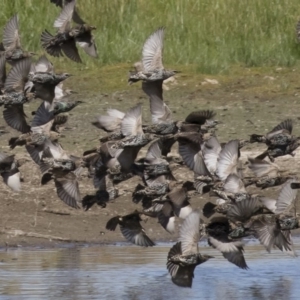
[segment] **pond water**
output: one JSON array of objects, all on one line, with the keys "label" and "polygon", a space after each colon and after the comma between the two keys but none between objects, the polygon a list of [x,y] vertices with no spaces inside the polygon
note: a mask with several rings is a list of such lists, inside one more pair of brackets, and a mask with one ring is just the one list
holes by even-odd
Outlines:
[{"label": "pond water", "polygon": [[[212,259],[196,268],[192,289],[176,287],[171,281],[166,269],[166,256],[172,244],[160,244],[152,248],[142,248],[132,245],[121,245],[80,247],[69,247],[57,249],[21,249],[0,251],[0,299],[129,299],[133,300],[160,299],[280,299],[300,299],[300,259],[290,257],[276,250],[269,254],[256,242],[248,241],[245,256],[250,270],[242,270],[229,263],[219,253],[202,243],[200,245],[201,253],[213,255],[216,259]],[[296,249],[300,251],[300,238],[295,240]]]}]

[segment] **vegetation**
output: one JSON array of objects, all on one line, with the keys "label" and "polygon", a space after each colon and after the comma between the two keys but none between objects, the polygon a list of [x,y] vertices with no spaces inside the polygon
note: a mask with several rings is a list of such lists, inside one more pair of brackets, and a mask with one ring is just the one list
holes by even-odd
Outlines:
[{"label": "vegetation", "polygon": [[[95,0],[77,0],[77,4],[81,17],[91,24],[97,26],[95,37],[98,46],[99,60],[94,60],[82,54],[85,65],[78,65],[66,59],[59,59],[61,68],[67,65],[70,71],[88,68],[93,72],[101,66],[123,63],[127,66],[139,59],[143,42],[150,33],[160,26],[166,26],[165,51],[165,64],[169,67],[180,65],[191,65],[194,71],[213,74],[220,73],[226,73],[232,65],[253,66],[294,66],[300,56],[300,47],[296,39],[295,28],[300,12],[299,0],[253,0],[249,1],[233,0]],[[18,12],[20,19],[20,30],[24,47],[38,53],[42,53],[39,40],[41,32],[46,29],[54,33],[53,22],[61,10],[47,0],[2,0],[0,15],[0,26],[3,27],[7,21],[14,13]]]}]

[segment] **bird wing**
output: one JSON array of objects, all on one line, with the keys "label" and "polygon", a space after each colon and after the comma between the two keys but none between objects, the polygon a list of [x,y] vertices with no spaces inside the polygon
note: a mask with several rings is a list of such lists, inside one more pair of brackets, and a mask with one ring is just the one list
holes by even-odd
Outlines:
[{"label": "bird wing", "polygon": [[146,72],[147,72],[159,69],[163,69],[162,56],[163,46],[164,32],[164,28],[162,27],[158,29],[152,34],[151,34],[144,44],[142,52],[142,61],[145,73]]},{"label": "bird wing", "polygon": [[239,221],[244,222],[251,218],[252,215],[256,212],[259,207],[260,202],[259,201],[258,197],[253,197],[253,198],[236,202],[230,206],[227,212],[227,218],[232,221],[235,222]]},{"label": "bird wing", "polygon": [[24,90],[25,84],[28,80],[28,75],[30,71],[31,65],[31,60],[30,58],[26,58],[19,61],[12,67],[8,74],[5,84],[4,89],[5,87],[5,91],[17,91],[21,92]]},{"label": "bird wing", "polygon": [[194,271],[196,267],[196,265],[191,265],[189,266],[183,266],[185,267],[179,266],[177,270],[177,271],[173,277],[172,275],[172,282],[177,285],[181,287],[192,287],[192,284],[194,276]]},{"label": "bird wing", "polygon": [[11,50],[17,48],[21,48],[20,38],[19,36],[19,32],[18,15],[16,14],[8,21],[4,29],[3,36],[3,45],[6,51],[9,50]]},{"label": "bird wing", "polygon": [[178,149],[181,156],[183,160],[189,169],[194,170],[198,170],[201,168],[198,165],[202,163],[201,161],[202,157],[201,152],[201,148],[200,143],[193,143],[189,141],[179,139],[179,147]]},{"label": "bird wing", "polygon": [[290,179],[284,184],[280,192],[276,203],[276,207],[275,214],[279,214],[284,212],[288,212],[289,211],[291,206],[295,200],[297,196],[297,189],[292,189],[291,187],[291,183],[296,182],[298,182],[298,180],[294,179]]},{"label": "bird wing", "polygon": [[181,246],[181,242],[177,242],[176,244],[172,246],[172,247],[168,253],[167,260],[167,267],[168,271],[172,277],[172,278],[175,277],[179,267],[179,265],[175,264],[171,261],[169,260],[173,257],[178,255],[182,255]]},{"label": "bird wing", "polygon": [[222,181],[226,180],[226,179],[230,174],[237,173],[237,166],[239,154],[239,144],[238,140],[230,140],[224,147],[221,151],[219,156],[219,160],[217,166],[216,174]]},{"label": "bird wing", "polygon": [[191,212],[185,219],[180,229],[179,238],[179,240],[181,243],[182,254],[184,255],[195,254],[199,252],[198,249],[198,244],[200,236],[199,230],[200,220],[200,214],[198,210],[194,210],[196,211]]},{"label": "bird wing", "polygon": [[102,115],[98,117],[97,116],[97,121],[93,122],[92,121],[92,125],[96,126],[96,127],[104,130],[107,132],[113,132],[121,129],[121,123],[124,117],[125,117],[125,113],[122,112],[115,109],[108,109],[107,112],[108,115]]},{"label": "bird wing", "polygon": [[251,227],[255,232],[257,237],[261,244],[265,247],[268,252],[271,252],[271,250],[275,244],[281,251],[281,249],[285,249],[285,251],[291,251],[292,249],[290,244],[286,238],[279,229],[277,224],[270,224],[261,218],[256,220],[252,223]]},{"label": "bird wing", "polygon": [[149,148],[148,149],[146,156],[146,160],[151,161],[156,159],[160,159],[162,156],[160,145],[160,141],[158,140],[153,142],[152,142]]},{"label": "bird wing", "polygon": [[150,100],[150,108],[152,119],[152,123],[155,124],[163,123],[167,121],[172,121],[172,113],[168,106],[163,101],[156,97],[151,97]]},{"label": "bird wing", "polygon": [[107,113],[110,117],[111,116],[115,118],[122,119],[125,117],[125,113],[116,109],[107,109]]},{"label": "bird wing", "polygon": [[143,133],[142,126],[142,111],[141,104],[138,104],[138,105],[128,110],[128,111],[122,121],[121,126],[121,130],[123,135],[126,136],[141,134]]},{"label": "bird wing", "polygon": [[[47,101],[43,101],[35,113],[34,117],[31,123],[31,126],[34,127],[38,127],[46,124],[49,122],[51,122],[54,118],[55,117],[53,111],[53,105],[50,105]],[[52,126],[52,122],[53,123],[52,121],[51,126]]]},{"label": "bird wing", "polygon": [[120,225],[120,229],[122,234],[126,239],[126,240],[139,246],[146,247],[153,246],[155,245],[153,241],[147,236],[143,228],[130,228]]},{"label": "bird wing", "polygon": [[149,82],[142,82],[142,88],[144,92],[148,95],[150,102],[150,109],[152,117],[152,123],[155,124],[173,120],[172,119],[172,115],[171,111],[168,106],[167,106],[163,100],[163,90],[162,86],[163,82],[162,80],[157,80],[159,81]]},{"label": "bird wing", "polygon": [[276,209],[276,206],[277,200],[265,197],[260,197],[260,200],[263,205],[269,210],[273,213],[275,213]]},{"label": "bird wing", "polygon": [[13,105],[8,107],[3,110],[3,117],[8,125],[14,129],[19,131],[23,133],[27,133],[30,132],[30,127],[27,123],[26,120],[26,116],[24,112],[24,108],[22,104],[18,105]]},{"label": "bird wing", "polygon": [[54,72],[54,68],[52,63],[49,61],[45,55],[42,55],[34,65],[34,71],[37,72],[48,73],[52,73]]},{"label": "bird wing", "polygon": [[95,42],[95,40],[91,32],[89,31],[82,34],[80,36],[76,37],[76,41],[79,45],[89,56],[96,58],[98,57],[97,48]]},{"label": "bird wing", "polygon": [[192,112],[186,117],[185,122],[190,123],[196,124],[203,125],[205,124],[206,120],[214,118],[216,114],[214,111],[210,110],[198,110],[200,111],[196,111]]},{"label": "bird wing", "polygon": [[77,49],[75,40],[74,39],[70,39],[61,45],[61,48],[64,54],[70,59],[78,63],[82,63],[82,61],[79,55],[78,49]]},{"label": "bird wing", "polygon": [[270,138],[279,133],[285,131],[291,134],[292,133],[293,125],[293,121],[290,119],[288,119],[281,122],[281,123],[276,126],[269,132],[268,132],[266,136],[270,139]]},{"label": "bird wing", "polygon": [[252,172],[253,171],[256,177],[262,177],[267,175],[270,177],[276,177],[278,176],[279,166],[274,163],[269,162],[264,160],[261,160],[256,158],[252,158],[248,157],[249,165],[249,170],[250,168]]},{"label": "bird wing", "polygon": [[248,269],[243,253],[243,249],[244,243],[240,241],[236,241],[230,242],[227,238],[223,237],[224,238],[219,239],[209,236],[208,241],[209,244],[214,248],[221,252],[226,259],[240,268],[244,269]]},{"label": "bird wing", "polygon": [[57,19],[55,21],[53,26],[58,29],[59,32],[63,33],[68,30],[70,29],[72,19],[76,2],[77,1],[73,0],[62,8],[61,12]]},{"label": "bird wing", "polygon": [[230,174],[226,179],[224,186],[224,191],[230,193],[246,193],[246,190],[243,182],[238,175],[234,174]]},{"label": "bird wing", "polygon": [[78,182],[75,175],[72,173],[70,173],[64,177],[60,178],[55,178],[54,180],[57,192],[58,197],[69,206],[75,208],[79,208],[79,205],[78,205],[81,201],[81,199]]}]

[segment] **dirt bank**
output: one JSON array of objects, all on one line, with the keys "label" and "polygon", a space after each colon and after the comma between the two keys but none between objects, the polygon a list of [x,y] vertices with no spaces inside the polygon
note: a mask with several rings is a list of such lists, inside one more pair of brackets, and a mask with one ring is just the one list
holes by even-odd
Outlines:
[{"label": "dirt bank", "polygon": [[[58,199],[53,182],[45,186],[40,186],[40,179],[41,175],[39,169],[32,161],[21,167],[24,182],[20,193],[14,193],[1,182],[0,187],[2,193],[0,211],[1,215],[0,228],[0,247],[25,246],[58,246],[65,242],[88,243],[111,243],[125,241],[120,232],[109,232],[105,230],[105,225],[109,218],[117,214],[126,214],[139,207],[131,201],[131,192],[140,179],[134,178],[118,185],[121,196],[111,203],[104,209],[95,206],[87,212],[71,209]],[[267,74],[235,77],[227,80],[224,76],[217,84],[205,83],[203,78],[192,82],[189,78],[179,77],[173,82],[168,85],[169,90],[165,92],[165,99],[174,114],[174,119],[180,119],[193,109],[216,109],[218,119],[224,123],[220,125],[217,134],[221,141],[227,141],[234,138],[247,138],[250,133],[263,133],[287,117],[295,119],[295,134],[299,136],[298,115],[300,107],[300,101],[297,83],[284,88],[283,84],[290,80],[290,75],[283,74],[278,77],[265,78]],[[97,139],[102,133],[90,124],[95,115],[102,113],[106,108],[111,107],[123,110],[134,105],[139,102],[143,102],[144,121],[149,122],[149,108],[148,101],[140,89],[139,84],[131,89],[125,89],[121,91],[105,93],[93,92],[84,97],[84,86],[81,82],[79,93],[73,97],[86,102],[70,113],[68,127],[60,141],[63,147],[72,154],[79,155],[85,150],[98,145]],[[171,235],[164,231],[156,220],[150,219],[143,225],[153,241],[172,241],[177,238],[177,234]],[[299,171],[299,150],[295,158],[285,157],[278,160],[278,165]],[[174,176],[179,180],[192,179],[192,174],[183,166],[174,166]],[[91,180],[83,176],[79,183],[82,196],[94,192]],[[202,207],[209,197],[195,194],[191,194],[191,201],[193,208]],[[10,133],[2,136],[0,141],[1,151],[10,152],[6,141],[12,136],[19,135],[14,131],[9,129]],[[264,146],[252,145],[243,149],[243,160],[248,155],[262,151]],[[20,157],[30,158],[23,147],[10,151]],[[273,196],[277,195],[279,188],[262,191],[264,195]],[[36,101],[25,107],[27,114],[40,104]],[[71,81],[69,86],[76,90],[76,83]],[[255,188],[249,188],[250,192],[259,192]],[[0,125],[5,125],[2,118]]]}]

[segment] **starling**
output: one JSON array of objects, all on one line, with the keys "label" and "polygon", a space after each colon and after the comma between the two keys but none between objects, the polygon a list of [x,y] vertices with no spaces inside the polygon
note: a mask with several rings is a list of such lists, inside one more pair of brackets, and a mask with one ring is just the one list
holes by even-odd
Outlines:
[{"label": "starling", "polygon": [[[77,11],[74,17],[76,0],[73,0],[66,4],[62,9],[61,13],[54,23],[54,27],[57,28],[58,32],[55,36],[51,35],[47,30],[42,33],[41,38],[42,47],[46,50],[48,54],[56,57],[63,56],[62,52],[70,59],[78,63],[82,62],[77,49],[76,44],[77,42],[87,54],[93,57],[98,57],[96,47],[92,33],[92,30],[97,29],[93,26],[87,25],[78,15]],[[72,28],[71,24],[72,18],[74,22],[79,24]]]},{"label": "starling", "polygon": [[183,223],[181,229],[180,228],[179,240],[170,250],[168,254],[167,263],[167,268],[172,278],[172,282],[177,285],[183,287],[192,287],[192,284],[194,275],[194,271],[197,266],[205,262],[209,259],[214,257],[207,255],[203,255],[199,253],[198,243],[200,239],[199,226],[200,228],[200,218],[199,211],[196,210],[190,213]]},{"label": "starling", "polygon": [[19,33],[19,22],[18,15],[16,14],[9,20],[4,28],[3,37],[2,43],[4,48],[4,54],[6,61],[12,65],[14,65],[18,62],[22,60],[30,57],[36,54],[32,52],[25,51],[22,49],[21,44]]},{"label": "starling", "polygon": [[118,224],[119,224],[122,235],[126,238],[126,240],[130,242],[139,246],[146,247],[153,246],[155,245],[153,241],[146,235],[145,231],[142,227],[140,223],[142,221],[141,216],[143,214],[137,211],[134,211],[134,212],[128,215],[122,216],[117,216],[112,218],[108,221],[106,225],[106,229],[111,231],[115,231],[116,228]]},{"label": "starling", "polygon": [[164,28],[162,27],[156,30],[153,34],[151,34],[144,44],[142,54],[142,63],[134,72],[130,72],[129,78],[128,80],[129,84],[140,80],[147,81],[153,81],[164,80],[170,77],[175,75],[178,71],[164,69],[162,61],[162,56],[164,33]]}]

